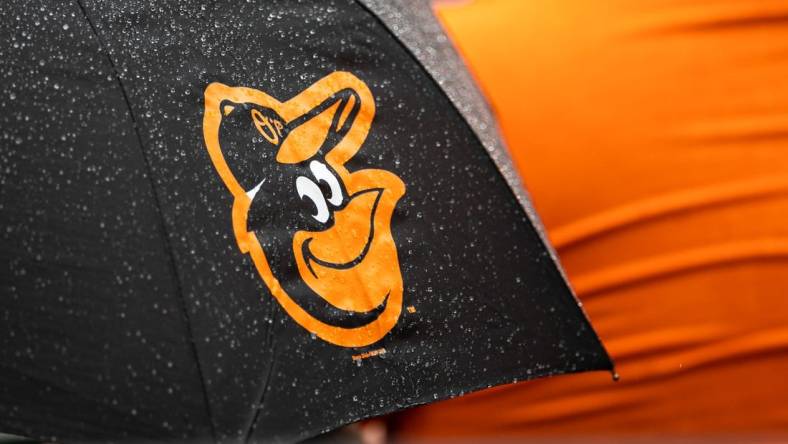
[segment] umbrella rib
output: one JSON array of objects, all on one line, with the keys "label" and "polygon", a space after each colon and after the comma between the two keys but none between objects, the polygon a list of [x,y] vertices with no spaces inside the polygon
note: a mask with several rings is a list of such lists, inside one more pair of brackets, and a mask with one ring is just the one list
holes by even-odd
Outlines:
[{"label": "umbrella rib", "polygon": [[[144,145],[134,113],[125,87],[122,81],[120,73],[110,54],[109,50],[105,49],[104,51],[125,102],[139,146],[149,181],[157,214],[159,218],[159,229],[162,236],[174,282],[177,295],[181,306],[191,350],[196,363],[196,367],[203,394],[203,399],[213,440],[217,443],[217,437],[209,400],[208,392],[202,367],[199,357],[194,336],[190,317],[187,309],[180,278],[169,239],[169,235],[164,218],[158,191],[154,180],[150,161],[144,149]],[[100,49],[109,47],[101,38],[94,24],[81,0],[75,0],[97,41]]]},{"label": "umbrella rib", "polygon": [[255,409],[254,415],[247,429],[245,436],[244,443],[248,443],[257,425],[263,406],[264,401],[270,385],[271,377],[275,361],[274,357],[275,349],[275,337],[273,333],[276,325],[276,311],[275,307],[272,307],[271,314],[271,322],[266,337],[266,343],[269,344],[269,353],[270,359],[267,371]]}]

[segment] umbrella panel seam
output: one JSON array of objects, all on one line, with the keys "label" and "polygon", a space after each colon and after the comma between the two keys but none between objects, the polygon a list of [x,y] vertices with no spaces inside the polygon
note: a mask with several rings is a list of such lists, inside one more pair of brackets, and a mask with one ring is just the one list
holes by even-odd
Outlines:
[{"label": "umbrella panel seam", "polygon": [[[156,212],[159,217],[159,230],[163,239],[164,247],[170,266],[175,286],[176,293],[181,305],[190,347],[195,360],[197,370],[203,394],[203,398],[213,441],[217,442],[216,431],[211,410],[206,383],[195,341],[191,322],[173,252],[169,239],[169,235],[154,178],[150,161],[146,153],[135,115],[119,71],[108,49],[103,50],[122,95],[125,104],[128,110],[134,132],[136,136],[147,175],[151,188],[151,192]],[[75,0],[90,29],[96,38],[100,50],[110,47],[102,39],[81,0]]]}]

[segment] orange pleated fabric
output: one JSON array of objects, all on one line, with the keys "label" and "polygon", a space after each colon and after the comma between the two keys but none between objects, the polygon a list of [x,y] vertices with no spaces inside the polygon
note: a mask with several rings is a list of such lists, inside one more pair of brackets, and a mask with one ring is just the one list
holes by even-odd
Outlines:
[{"label": "orange pleated fabric", "polygon": [[622,380],[614,384],[607,373],[571,375],[507,386],[406,412],[392,420],[393,434],[402,439],[468,437],[687,436],[788,436],[788,0],[479,0],[440,7],[438,14],[494,108],[513,157],[577,293],[618,367]]}]

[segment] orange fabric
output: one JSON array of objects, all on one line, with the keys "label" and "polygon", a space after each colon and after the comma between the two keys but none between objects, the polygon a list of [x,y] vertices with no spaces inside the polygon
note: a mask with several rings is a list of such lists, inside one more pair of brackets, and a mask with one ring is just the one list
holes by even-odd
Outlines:
[{"label": "orange fabric", "polygon": [[406,412],[394,420],[394,432],[401,438],[510,435],[522,437],[548,435],[705,434],[709,436],[788,432],[788,1],[758,0],[482,0],[441,7],[439,15],[492,103],[513,156],[572,282],[592,321],[617,364],[622,381],[614,384],[606,373],[571,375],[517,384]]}]

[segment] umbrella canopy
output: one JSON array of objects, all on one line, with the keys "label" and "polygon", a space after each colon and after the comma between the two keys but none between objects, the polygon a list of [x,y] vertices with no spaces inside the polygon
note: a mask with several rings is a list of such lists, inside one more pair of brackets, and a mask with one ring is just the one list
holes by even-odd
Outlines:
[{"label": "umbrella canopy", "polygon": [[289,441],[308,437],[352,421],[507,382],[612,366],[531,218],[473,128],[432,75],[368,5],[348,0],[217,2],[79,1],[72,3],[30,2],[2,5],[2,52],[0,231],[0,429],[5,432],[55,439],[181,439],[215,441]]}]

